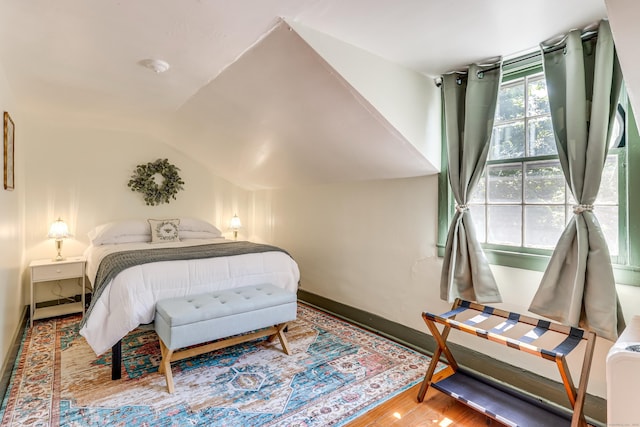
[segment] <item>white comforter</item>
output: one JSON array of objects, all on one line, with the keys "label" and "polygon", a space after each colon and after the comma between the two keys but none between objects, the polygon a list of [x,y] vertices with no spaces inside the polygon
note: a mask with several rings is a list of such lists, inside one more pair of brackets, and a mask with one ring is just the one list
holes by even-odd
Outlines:
[{"label": "white comforter", "polygon": [[[217,290],[257,284],[270,283],[293,292],[297,291],[300,275],[297,263],[286,253],[275,251],[261,253],[202,259],[156,262],[140,265],[123,270],[108,284],[99,298],[95,302],[91,312],[80,332],[97,355],[103,354],[128,333],[140,325],[153,322],[156,302],[161,299],[203,293]],[[94,246],[89,246],[85,252],[87,259],[87,275],[93,286],[100,261],[107,255],[118,251],[207,244],[229,241],[224,239],[214,239],[158,244],[140,243]]]}]

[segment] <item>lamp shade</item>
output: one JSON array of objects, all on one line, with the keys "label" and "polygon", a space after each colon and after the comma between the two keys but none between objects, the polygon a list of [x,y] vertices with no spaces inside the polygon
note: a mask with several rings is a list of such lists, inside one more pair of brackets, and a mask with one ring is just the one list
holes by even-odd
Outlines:
[{"label": "lamp shade", "polygon": [[241,222],[237,214],[236,215],[235,213],[230,222],[230,229],[233,230],[233,235],[235,240],[237,240],[238,232],[238,231],[242,226]]},{"label": "lamp shade", "polygon": [[48,235],[49,238],[53,238],[57,240],[66,238],[70,236],[68,226],[64,221],[59,218],[59,219],[52,223]]},{"label": "lamp shade", "polygon": [[239,217],[238,217],[236,213],[232,218],[230,224],[230,228],[234,230],[237,230],[242,227],[242,225]]}]

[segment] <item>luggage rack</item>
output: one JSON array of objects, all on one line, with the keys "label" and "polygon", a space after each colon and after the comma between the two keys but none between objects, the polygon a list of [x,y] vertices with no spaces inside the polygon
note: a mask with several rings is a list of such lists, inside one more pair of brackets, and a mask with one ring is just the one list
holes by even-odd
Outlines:
[{"label": "luggage rack", "polygon": [[[463,300],[458,298],[454,303],[451,310],[438,316],[424,311],[422,316],[437,344],[436,348],[417,397],[418,402],[422,402],[429,386],[451,396],[493,419],[509,426],[541,427],[556,426],[587,427],[584,415],[584,405],[588,380],[596,337],[595,333],[526,316]],[[547,407],[544,407],[534,400],[517,394],[467,373],[461,371],[447,344],[447,339],[451,329],[459,330],[556,363],[574,415],[569,419]],[[583,340],[586,341],[579,384],[576,389],[567,364],[566,356],[576,348]],[[560,343],[551,349],[536,346],[535,342],[550,330],[565,337]],[[439,360],[442,355],[448,360],[450,375],[440,379],[434,379],[434,373]],[[505,334],[509,329],[525,324],[528,331],[518,338],[512,338]],[[505,319],[494,327],[484,329],[480,326],[484,323],[491,323],[496,317]],[[464,312],[474,315],[465,321],[459,321],[454,318]],[[444,325],[441,333],[435,323]]]}]

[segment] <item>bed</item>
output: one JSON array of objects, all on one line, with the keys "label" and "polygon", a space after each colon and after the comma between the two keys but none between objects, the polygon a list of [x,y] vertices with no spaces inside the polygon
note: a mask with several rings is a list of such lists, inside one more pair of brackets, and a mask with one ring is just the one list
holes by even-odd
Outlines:
[{"label": "bed", "polygon": [[297,263],[285,250],[271,245],[225,239],[217,228],[205,221],[192,218],[178,218],[167,220],[132,220],[109,223],[97,227],[89,233],[90,243],[84,254],[87,260],[87,276],[93,288],[91,303],[81,323],[79,332],[98,356],[112,349],[112,379],[120,378],[121,339],[136,328],[153,322],[156,302],[160,299],[191,295],[236,287],[269,283],[292,292],[297,292],[300,275]]}]

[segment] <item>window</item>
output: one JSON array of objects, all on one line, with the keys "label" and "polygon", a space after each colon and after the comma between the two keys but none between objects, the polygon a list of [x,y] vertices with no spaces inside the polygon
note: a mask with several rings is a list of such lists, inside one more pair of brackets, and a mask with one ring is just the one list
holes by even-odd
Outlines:
[{"label": "window", "polygon": [[[503,70],[503,82],[499,93],[493,132],[486,168],[469,203],[478,238],[483,245],[490,263],[540,271],[544,271],[556,243],[573,215],[573,208],[576,203],[565,181],[556,150],[540,54],[507,62]],[[640,140],[634,115],[623,87],[616,124],[604,170],[600,189],[594,210],[608,242],[617,283],[640,285],[640,224],[629,223],[629,213],[640,210],[640,192],[633,192],[634,182],[640,182]],[[447,175],[446,149],[442,149],[442,168],[439,183],[439,220],[438,251],[442,256],[450,223],[454,210]],[[447,145],[443,134],[443,147]]]},{"label": "window", "polygon": [[[508,246],[525,251],[539,249],[550,253],[573,215],[573,208],[576,203],[566,183],[557,153],[551,120],[545,80],[541,71],[508,81],[500,87],[491,144],[486,169],[469,204],[479,240],[489,246],[496,248]],[[599,194],[594,209],[605,234],[612,256],[618,257],[619,251],[619,170],[619,160],[621,149],[611,148],[606,162]],[[615,143],[620,142],[616,134]]]}]

